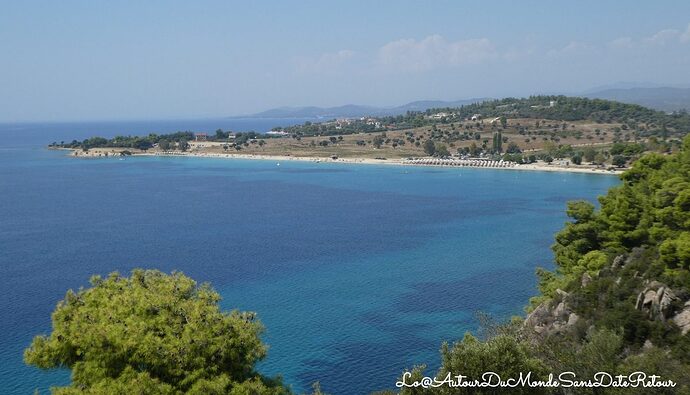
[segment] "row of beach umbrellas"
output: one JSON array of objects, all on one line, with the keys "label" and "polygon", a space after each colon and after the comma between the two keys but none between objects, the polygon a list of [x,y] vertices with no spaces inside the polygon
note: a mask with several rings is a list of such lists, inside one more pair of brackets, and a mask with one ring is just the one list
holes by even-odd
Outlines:
[{"label": "row of beach umbrellas", "polygon": [[505,161],[468,159],[438,158],[419,158],[415,159],[409,159],[404,162],[408,164],[420,165],[443,166],[468,167],[484,167],[503,168],[516,166],[514,162]]}]

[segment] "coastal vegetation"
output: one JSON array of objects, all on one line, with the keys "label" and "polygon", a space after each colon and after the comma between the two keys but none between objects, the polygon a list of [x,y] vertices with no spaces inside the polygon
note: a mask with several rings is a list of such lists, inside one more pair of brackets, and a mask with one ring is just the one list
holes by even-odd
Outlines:
[{"label": "coastal vegetation", "polygon": [[74,140],[70,142],[54,142],[49,145],[52,147],[57,147],[87,150],[91,148],[118,147],[116,148],[131,148],[145,151],[157,144],[163,144],[163,147],[172,148],[177,145],[181,148],[185,147],[187,142],[194,139],[194,133],[189,131],[166,134],[156,134],[152,133],[146,136],[119,136],[109,139],[101,137],[93,137],[80,141]]},{"label": "coastal vegetation", "polygon": [[81,141],[55,142],[50,146],[99,153],[96,155],[117,154],[126,149],[135,154],[150,151],[156,152],[239,153],[262,155],[338,158],[403,158],[429,156],[446,157],[478,157],[522,163],[542,162],[591,167],[627,167],[645,152],[672,153],[680,148],[682,138],[690,129],[690,116],[684,112],[668,114],[639,106],[602,100],[560,96],[534,96],[530,98],[493,100],[454,108],[440,108],[394,116],[328,120],[287,127],[275,127],[271,135],[252,132],[232,132],[219,129],[198,141],[194,132],[179,132],[167,135],[121,136],[110,139],[95,137]]},{"label": "coastal vegetation", "polygon": [[[686,137],[681,151],[672,155],[646,154],[621,176],[622,183],[600,198],[600,209],[583,200],[568,203],[567,214],[572,220],[556,235],[554,244],[555,270],[537,269],[540,294],[530,301],[526,318],[515,317],[509,323],[484,325],[484,342],[469,334],[453,345],[443,344],[441,352],[441,367],[434,377],[441,379],[449,372],[460,372],[472,379],[479,379],[482,372],[491,371],[506,377],[516,377],[515,372],[532,371],[532,379],[547,380],[548,373],[574,372],[579,379],[590,380],[598,371],[626,375],[640,371],[650,375],[658,375],[657,381],[672,380],[677,386],[666,388],[579,388],[577,393],[607,393],[645,394],[649,393],[690,394],[690,138]],[[484,393],[480,391],[443,387],[434,389],[404,388],[402,394],[434,393],[445,394]],[[564,388],[517,388],[515,393],[569,393]],[[425,368],[422,364],[410,370],[407,383],[423,377]]]}]

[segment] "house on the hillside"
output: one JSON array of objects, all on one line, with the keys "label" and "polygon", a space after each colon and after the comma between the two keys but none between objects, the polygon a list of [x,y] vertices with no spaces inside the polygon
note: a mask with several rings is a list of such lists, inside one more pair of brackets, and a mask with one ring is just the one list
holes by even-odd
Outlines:
[{"label": "house on the hillside", "polygon": [[445,118],[450,116],[451,115],[445,112],[438,112],[440,113],[436,113],[429,116],[428,118],[433,119],[440,119]]}]

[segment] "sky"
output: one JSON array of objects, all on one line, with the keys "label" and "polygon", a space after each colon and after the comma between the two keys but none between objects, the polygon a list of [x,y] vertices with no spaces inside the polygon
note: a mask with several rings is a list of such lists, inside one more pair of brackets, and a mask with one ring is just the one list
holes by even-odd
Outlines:
[{"label": "sky", "polygon": [[0,0],[0,121],[51,121],[202,118],[246,114],[283,106],[360,104],[392,107],[416,100],[453,100],[482,97],[524,96],[539,93],[575,93],[623,81],[668,85],[690,84],[690,1],[585,1],[382,1],[164,1],[64,1]]}]

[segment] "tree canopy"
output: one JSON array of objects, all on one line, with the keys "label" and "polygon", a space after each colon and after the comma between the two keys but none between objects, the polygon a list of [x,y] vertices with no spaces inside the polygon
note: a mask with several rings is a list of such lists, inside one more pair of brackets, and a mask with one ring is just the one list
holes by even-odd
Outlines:
[{"label": "tree canopy", "polygon": [[71,386],[52,389],[57,394],[104,394],[108,393],[167,394],[286,394],[290,392],[279,380],[266,378],[255,371],[255,364],[266,355],[266,348],[258,338],[263,328],[252,312],[222,312],[219,307],[220,296],[208,284],[200,285],[177,271],[169,275],[153,270],[134,270],[129,278],[114,272],[105,278],[96,276],[91,279],[91,287],[74,292],[69,290],[52,315],[52,332],[47,336],[36,336],[24,355],[25,362],[43,369],[66,367],[72,370]]}]

